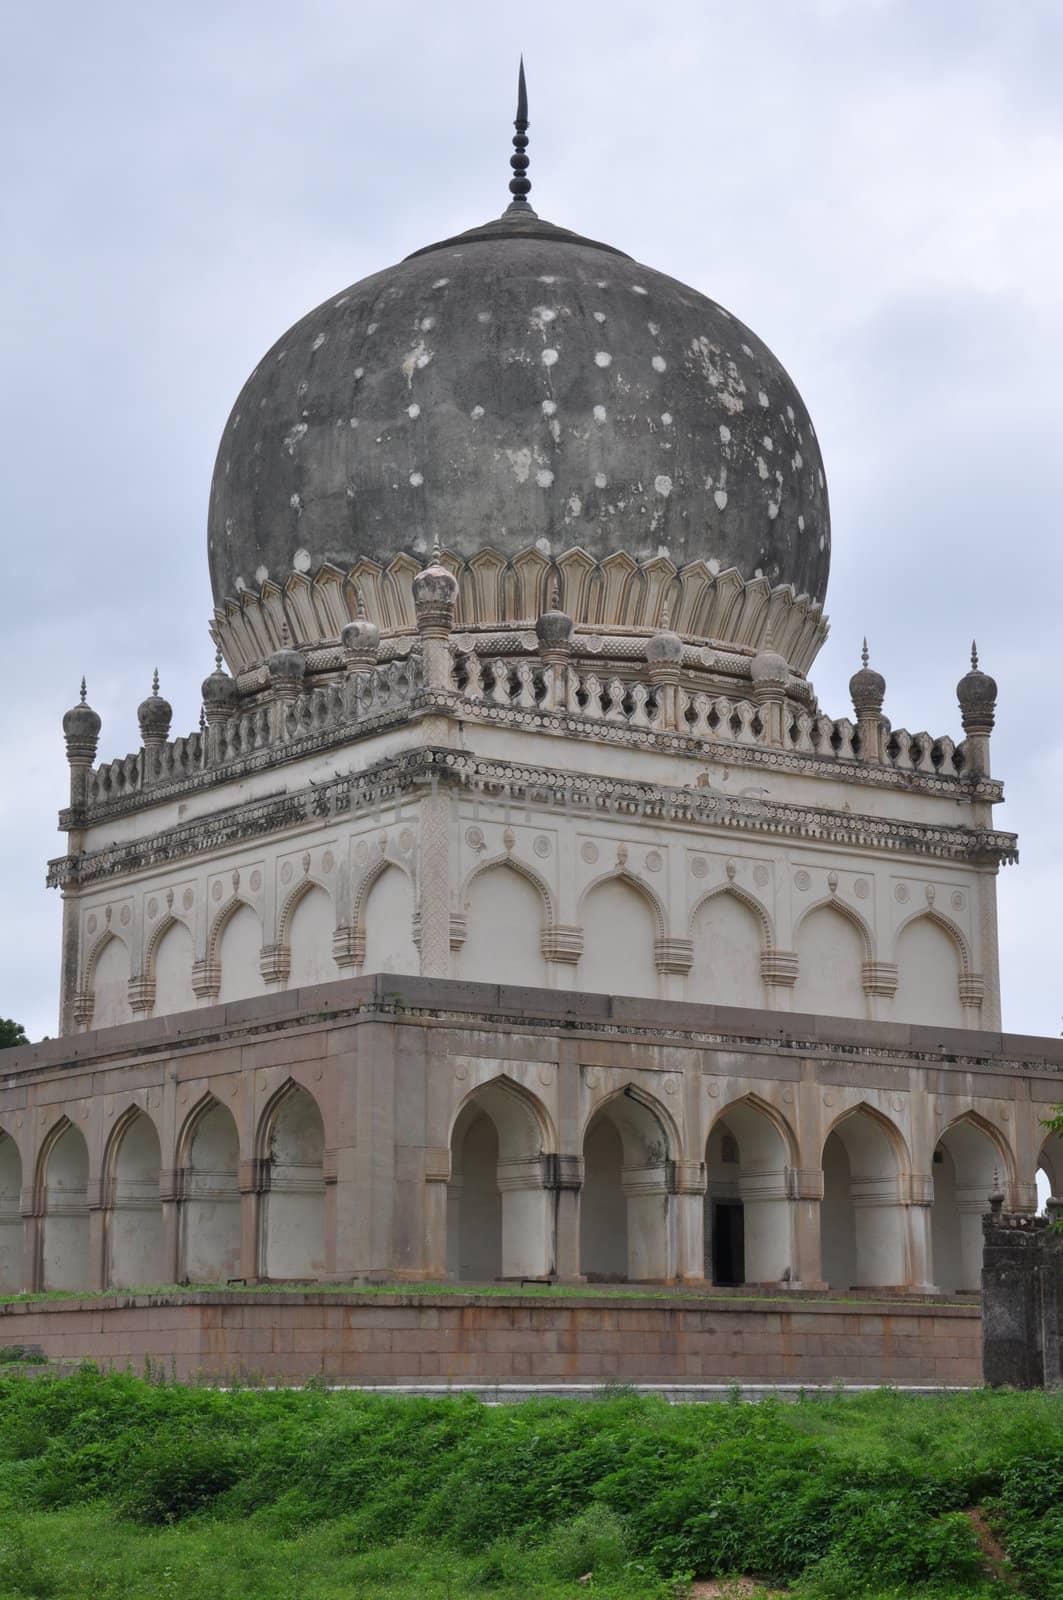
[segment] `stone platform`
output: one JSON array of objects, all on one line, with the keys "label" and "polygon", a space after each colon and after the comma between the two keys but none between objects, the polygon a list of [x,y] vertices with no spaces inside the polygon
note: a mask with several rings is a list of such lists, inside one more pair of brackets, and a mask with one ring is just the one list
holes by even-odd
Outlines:
[{"label": "stone platform", "polygon": [[0,1306],[0,1345],[39,1346],[51,1361],[92,1360],[104,1366],[141,1370],[147,1360],[182,1379],[253,1377],[265,1382],[299,1382],[312,1377],[363,1386],[406,1384],[603,1384],[824,1384],[968,1386],[981,1384],[981,1314],[978,1305],[880,1300],[760,1299],[687,1295],[640,1297],[623,1294],[552,1297],[523,1294],[242,1292],[229,1291],[130,1294],[13,1302]]}]

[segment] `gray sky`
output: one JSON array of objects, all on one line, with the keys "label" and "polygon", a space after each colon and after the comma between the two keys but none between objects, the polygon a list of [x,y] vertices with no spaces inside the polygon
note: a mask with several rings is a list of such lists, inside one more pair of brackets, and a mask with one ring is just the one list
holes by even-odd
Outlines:
[{"label": "gray sky", "polygon": [[1058,1035],[1063,1001],[1056,932],[1063,895],[1056,798],[1063,783],[1063,736],[1057,719],[1061,621],[1057,601],[1063,350],[1063,7],[1055,0],[793,0],[484,4],[187,1],[175,8],[106,0],[101,8],[57,2],[8,9],[0,93],[4,138],[0,320],[3,542],[10,635],[2,710],[0,1008],[36,1036],[56,1031],[60,900],[42,886],[45,860],[62,849],[54,817],[68,790],[60,721],[84,670],[103,725],[101,759],[137,748],[135,712],[157,663],[179,734],[197,726],[200,681],[211,664],[205,513],[216,442],[242,381],[274,338],[320,300],[421,245],[497,215],[505,201],[517,52],[526,52],[532,117],[532,200],[542,216],[613,244],[723,302],[775,349],[805,396],[823,447],[833,509],[832,634],[812,673],[825,710],[848,714],[847,684],[866,630],[894,724],[961,737],[954,693],[973,635],[1001,690],[993,762],[1009,793],[997,822],[1020,833],[1022,865],[1002,872],[1000,890],[1005,1026]]}]

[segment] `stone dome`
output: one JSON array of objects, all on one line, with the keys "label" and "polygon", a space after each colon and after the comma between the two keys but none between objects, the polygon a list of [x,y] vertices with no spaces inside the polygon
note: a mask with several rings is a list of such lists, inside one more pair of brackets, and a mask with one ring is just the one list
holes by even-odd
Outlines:
[{"label": "stone dome", "polygon": [[819,447],[802,398],[776,357],[748,328],[707,297],[611,248],[546,223],[527,209],[428,248],[338,294],[304,317],[272,347],[246,382],[225,428],[213,477],[209,518],[210,571],[216,605],[329,567],[344,573],[366,559],[384,569],[400,555],[419,566],[435,540],[459,564],[488,549],[503,563],[529,549],[552,562],[565,550],[582,549],[595,564],[622,550],[641,568],[663,557],[676,571],[702,560],[711,575],[734,568],[744,581],[762,579],[823,603],[830,559],[829,508]]}]

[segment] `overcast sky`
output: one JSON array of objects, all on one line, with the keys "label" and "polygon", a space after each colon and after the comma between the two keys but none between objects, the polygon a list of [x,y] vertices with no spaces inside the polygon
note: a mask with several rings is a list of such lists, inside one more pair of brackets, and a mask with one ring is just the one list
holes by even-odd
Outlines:
[{"label": "overcast sky", "polygon": [[1023,862],[999,880],[1005,1026],[1018,1031],[1060,1033],[1063,861],[1057,820],[1063,783],[1059,518],[1063,363],[1063,7],[1058,0],[727,0],[476,3],[185,0],[181,6],[48,4],[7,8],[0,102],[4,131],[0,320],[4,577],[8,614],[2,709],[0,1015],[16,1015],[33,1037],[56,1032],[60,900],[43,886],[45,860],[64,846],[54,821],[68,787],[60,724],[84,671],[103,724],[101,759],[137,748],[135,711],[157,663],[179,734],[198,725],[200,680],[211,665],[205,515],[215,448],[234,397],[262,352],[318,301],[426,243],[497,215],[505,201],[517,55],[526,52],[531,109],[533,201],[541,215],[617,246],[723,302],[773,347],[804,393],[823,447],[833,510],[832,634],[812,673],[825,710],[849,715],[847,682],[866,631],[894,724],[961,737],[954,690],[973,637],[1001,688],[993,766],[1008,788],[996,824],[1019,831]]}]

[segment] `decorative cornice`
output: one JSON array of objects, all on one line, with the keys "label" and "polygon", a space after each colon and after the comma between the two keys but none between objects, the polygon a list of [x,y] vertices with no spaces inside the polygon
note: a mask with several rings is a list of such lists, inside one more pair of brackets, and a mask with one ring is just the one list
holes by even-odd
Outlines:
[{"label": "decorative cornice", "polygon": [[63,888],[86,885],[181,860],[209,855],[251,839],[263,838],[315,820],[372,811],[428,789],[442,787],[527,804],[621,817],[638,815],[692,826],[774,834],[797,839],[978,863],[1002,863],[1018,860],[1016,835],[983,828],[933,825],[739,795],[728,797],[708,788],[685,789],[484,758],[454,749],[426,746],[394,756],[366,772],[335,777],[279,797],[247,802],[142,838],[50,861],[47,884]]}]

